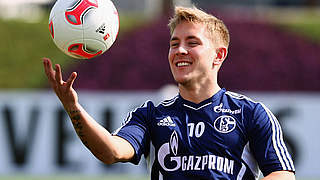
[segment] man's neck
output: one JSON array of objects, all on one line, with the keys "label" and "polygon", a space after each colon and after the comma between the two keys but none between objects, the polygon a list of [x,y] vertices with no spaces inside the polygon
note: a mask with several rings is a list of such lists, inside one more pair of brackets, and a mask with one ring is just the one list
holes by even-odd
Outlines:
[{"label": "man's neck", "polygon": [[183,85],[179,84],[179,91],[181,96],[185,99],[189,101],[193,102],[197,104],[211,97],[215,94],[221,89],[217,83],[216,83],[212,85],[200,86],[196,86],[190,87]]}]

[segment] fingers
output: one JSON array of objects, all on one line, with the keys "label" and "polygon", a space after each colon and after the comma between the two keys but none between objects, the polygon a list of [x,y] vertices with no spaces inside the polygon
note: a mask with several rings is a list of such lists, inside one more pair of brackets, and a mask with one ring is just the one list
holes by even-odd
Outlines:
[{"label": "fingers", "polygon": [[50,59],[46,58],[43,58],[44,69],[47,77],[48,79],[50,84],[56,83],[55,82],[55,72],[52,67],[52,63],[51,63]]},{"label": "fingers", "polygon": [[43,61],[45,73],[50,80],[50,69],[51,63],[50,59],[46,58],[43,58]]},{"label": "fingers", "polygon": [[75,72],[72,73],[68,79],[66,83],[63,81],[62,76],[61,68],[59,64],[55,64],[55,71],[52,67],[52,64],[50,59],[48,58],[43,58],[43,61],[45,72],[48,78],[50,83],[54,89],[60,85],[62,85],[65,83],[66,87],[69,89],[71,88],[77,76],[77,73]]},{"label": "fingers", "polygon": [[66,83],[67,88],[70,89],[72,86],[77,76],[77,73],[75,72],[73,72],[68,79]]},{"label": "fingers", "polygon": [[61,68],[59,64],[56,64],[55,67],[55,76],[56,82],[60,85],[62,85],[63,81],[62,82],[62,77]]}]

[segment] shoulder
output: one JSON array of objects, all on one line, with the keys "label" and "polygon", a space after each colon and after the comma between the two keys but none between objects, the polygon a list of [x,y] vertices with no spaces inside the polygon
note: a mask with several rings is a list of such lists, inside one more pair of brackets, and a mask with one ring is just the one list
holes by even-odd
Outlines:
[{"label": "shoulder", "polygon": [[268,112],[270,111],[262,102],[254,100],[251,98],[245,95],[238,93],[237,93],[230,91],[226,91],[224,95],[227,102],[232,105],[233,104],[236,106],[241,107],[244,111],[256,114],[257,113],[259,114],[263,112]]},{"label": "shoulder", "polygon": [[232,99],[240,101],[248,101],[252,103],[258,103],[247,96],[242,94],[230,91],[226,91],[225,93],[225,97],[226,96]]},{"label": "shoulder", "polygon": [[147,117],[151,116],[156,112],[166,110],[168,110],[175,106],[176,103],[179,98],[179,95],[178,95],[174,97],[173,98],[161,101],[160,103],[156,105],[153,101],[149,100],[145,101],[144,103],[137,107],[133,110],[129,112],[128,117],[131,117],[133,113],[134,114],[142,114],[142,115]]},{"label": "shoulder", "polygon": [[175,106],[178,101],[179,97],[179,95],[176,95],[175,97],[165,100],[162,101],[155,107],[160,108],[167,108]]},{"label": "shoulder", "polygon": [[139,106],[137,107],[133,110],[132,111],[132,112],[141,111],[151,110],[155,108],[154,102],[150,100],[147,100]]},{"label": "shoulder", "polygon": [[252,99],[245,95],[238,93],[230,91],[226,91],[224,95],[227,100],[228,101],[235,104],[240,105],[247,105],[253,107],[260,103]]},{"label": "shoulder", "polygon": [[126,125],[129,122],[135,119],[147,119],[150,113],[155,107],[154,108],[154,104],[151,100],[147,100],[142,104],[134,109],[128,112],[127,116],[122,125]]}]

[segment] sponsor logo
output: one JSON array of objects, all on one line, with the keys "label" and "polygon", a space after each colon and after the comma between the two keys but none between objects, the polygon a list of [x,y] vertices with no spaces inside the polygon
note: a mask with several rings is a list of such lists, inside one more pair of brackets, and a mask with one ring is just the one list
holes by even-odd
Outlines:
[{"label": "sponsor logo", "polygon": [[179,146],[178,139],[178,135],[175,130],[171,135],[170,139],[168,143],[164,143],[159,149],[158,154],[158,160],[161,167],[166,171],[171,172],[179,170],[184,171],[197,171],[210,169],[211,170],[215,170],[223,172],[227,174],[233,174],[234,166],[234,160],[230,160],[227,158],[218,156],[211,154],[198,156],[196,155],[192,155],[178,156],[178,144]]},{"label": "sponsor logo", "polygon": [[214,107],[214,111],[217,113],[222,113],[220,112],[224,113],[237,114],[241,113],[241,109],[232,110],[230,109],[223,109],[223,103],[222,103],[219,105]]},{"label": "sponsor logo", "polygon": [[105,41],[110,37],[110,34],[108,32],[103,38]]},{"label": "sponsor logo", "polygon": [[168,116],[158,122],[157,125],[160,126],[169,126],[173,127],[177,125],[173,122],[173,121],[170,116]]},{"label": "sponsor logo", "polygon": [[217,118],[214,122],[214,127],[218,132],[223,133],[228,133],[234,130],[236,126],[236,120],[231,116],[223,115],[225,116],[221,116]]},{"label": "sponsor logo", "polygon": [[106,28],[106,26],[104,22],[97,30],[96,28],[96,32],[101,34],[104,35]]}]

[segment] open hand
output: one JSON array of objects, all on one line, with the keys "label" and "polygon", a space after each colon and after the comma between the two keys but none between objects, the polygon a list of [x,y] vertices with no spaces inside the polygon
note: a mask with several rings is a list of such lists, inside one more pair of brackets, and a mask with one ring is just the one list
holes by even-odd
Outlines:
[{"label": "open hand", "polygon": [[63,81],[62,77],[61,68],[59,64],[55,64],[55,71],[52,67],[51,59],[47,58],[43,58],[43,61],[45,73],[52,88],[55,92],[58,97],[65,108],[71,107],[75,104],[78,103],[78,97],[76,92],[72,87],[75,80],[77,76],[77,72],[73,72],[67,80],[68,81]]}]

